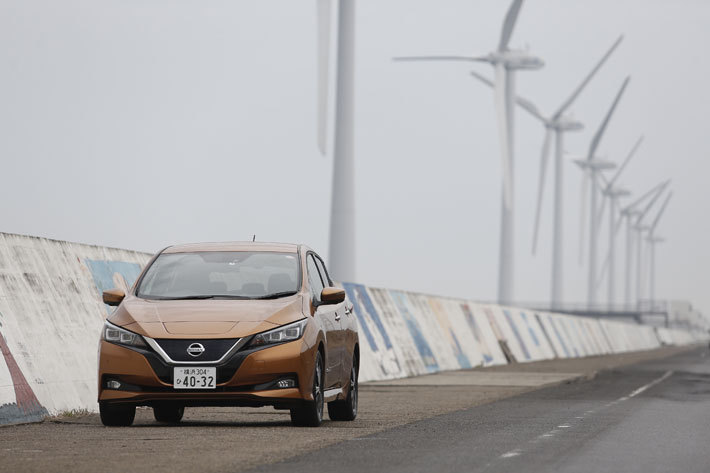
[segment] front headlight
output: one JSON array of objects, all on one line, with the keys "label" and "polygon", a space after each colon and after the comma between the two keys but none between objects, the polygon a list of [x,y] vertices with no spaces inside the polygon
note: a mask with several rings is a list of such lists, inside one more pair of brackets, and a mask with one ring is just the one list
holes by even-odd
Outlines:
[{"label": "front headlight", "polygon": [[256,335],[248,346],[252,347],[257,347],[291,341],[301,338],[307,322],[307,318],[300,321],[265,332]]},{"label": "front headlight", "polygon": [[102,339],[108,342],[120,345],[139,347],[147,347],[147,345],[141,336],[137,334],[116,326],[106,321],[102,331]]}]

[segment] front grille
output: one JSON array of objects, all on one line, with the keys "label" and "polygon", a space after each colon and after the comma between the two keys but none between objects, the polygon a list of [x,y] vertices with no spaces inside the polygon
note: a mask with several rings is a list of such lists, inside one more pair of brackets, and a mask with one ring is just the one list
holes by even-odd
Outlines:
[{"label": "front grille", "polygon": [[[217,385],[222,384],[227,382],[232,379],[244,360],[251,354],[266,347],[258,347],[249,349],[242,348],[242,349],[221,363],[213,365],[217,368]],[[144,349],[136,347],[130,347],[128,348],[139,353],[145,357],[160,380],[168,384],[173,384],[173,373],[174,365],[169,364],[160,356],[152,350]]]},{"label": "front grille", "polygon": [[[155,341],[168,356],[174,361],[191,362],[213,362],[220,359],[237,343],[239,339],[175,339],[156,339]],[[205,351],[199,356],[192,356],[188,353],[187,348],[196,343],[198,343],[203,346]]]}]

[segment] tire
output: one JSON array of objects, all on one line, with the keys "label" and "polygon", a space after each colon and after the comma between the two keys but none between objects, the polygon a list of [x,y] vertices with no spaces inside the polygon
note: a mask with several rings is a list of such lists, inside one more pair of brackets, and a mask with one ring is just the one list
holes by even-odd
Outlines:
[{"label": "tire", "polygon": [[100,416],[103,426],[131,426],[135,418],[136,408],[134,405],[113,405],[102,402],[99,405]]},{"label": "tire", "polygon": [[312,427],[317,427],[321,425],[323,418],[324,404],[323,381],[324,377],[323,360],[320,351],[318,351],[314,365],[314,371],[312,392],[313,400],[304,402],[301,406],[290,409],[291,421],[294,426]]},{"label": "tire", "polygon": [[357,417],[358,403],[358,368],[354,360],[352,368],[351,369],[348,394],[345,400],[334,401],[328,403],[328,413],[331,420],[336,421],[353,421]]},{"label": "tire", "polygon": [[174,424],[178,423],[182,420],[184,413],[184,406],[161,405],[153,408],[153,412],[155,420],[162,423],[169,423]]}]

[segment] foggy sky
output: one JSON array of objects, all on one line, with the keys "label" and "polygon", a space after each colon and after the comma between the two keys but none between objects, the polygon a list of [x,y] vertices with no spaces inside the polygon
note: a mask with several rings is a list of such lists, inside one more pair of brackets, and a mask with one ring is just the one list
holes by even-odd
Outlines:
[{"label": "foggy sky", "polygon": [[[251,239],[307,243],[327,257],[331,159],[318,154],[316,143],[316,29],[314,0],[165,1],[0,0],[0,230],[153,252],[175,242]],[[496,47],[508,0],[358,0],[356,146],[358,283],[492,301],[496,296],[500,201],[500,165],[492,92],[467,74],[471,68],[492,77],[490,65],[392,63],[394,55],[487,53]],[[658,298],[690,299],[707,314],[710,310],[708,233],[708,145],[710,3],[700,0],[597,0],[593,1],[526,0],[510,47],[528,47],[547,62],[545,69],[518,74],[518,90],[548,114],[555,110],[621,32],[626,39],[571,110],[587,127],[583,133],[567,133],[567,151],[582,154],[626,74],[632,79],[599,150],[601,155],[620,163],[642,132],[647,140],[620,182],[638,195],[661,180],[672,177],[675,196],[656,233],[668,239],[658,250]],[[519,110],[516,125],[516,299],[545,302],[549,296],[551,250],[552,180],[548,179],[538,255],[531,256],[532,225],[543,127]],[[586,270],[578,262],[580,171],[568,160],[565,170],[565,299],[576,303],[586,300]],[[602,227],[602,253],[606,251],[607,229]],[[617,250],[623,262],[623,232]],[[600,300],[605,300],[606,284],[601,285]]]}]

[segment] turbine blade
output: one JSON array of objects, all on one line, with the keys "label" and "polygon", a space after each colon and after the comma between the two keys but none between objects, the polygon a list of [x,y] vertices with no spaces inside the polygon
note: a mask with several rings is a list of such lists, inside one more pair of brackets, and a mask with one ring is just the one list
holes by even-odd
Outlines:
[{"label": "turbine blade", "polygon": [[509,8],[504,21],[500,40],[498,50],[500,52],[506,51],[514,29],[522,4],[522,0],[514,0]]},{"label": "turbine blade", "polygon": [[623,35],[621,35],[601,59],[573,92],[571,96],[564,102],[553,116],[553,120],[559,118],[573,103],[595,75],[623,40]]},{"label": "turbine blade", "polygon": [[646,206],[636,221],[636,225],[640,224],[659,198],[663,193],[670,182],[670,180],[664,183],[656,192],[655,194]]},{"label": "turbine blade", "polygon": [[494,89],[495,85],[493,81],[481,74],[475,71],[471,71],[471,75],[486,85]]},{"label": "turbine blade", "polygon": [[318,30],[318,145],[320,150],[323,155],[327,154],[328,115],[329,107],[330,83],[330,56],[331,48],[330,44],[331,34],[331,21],[332,0],[317,0]]},{"label": "turbine blade", "polygon": [[604,174],[600,172],[598,175],[599,180],[597,182],[597,186],[600,190],[601,191],[608,188],[610,184],[609,180],[608,180]]},{"label": "turbine blade", "polygon": [[596,133],[590,145],[588,159],[592,159],[594,156],[601,140],[613,114],[629,82],[630,77],[627,77],[623,83],[621,88],[617,94],[612,105]]},{"label": "turbine blade", "polygon": [[532,255],[534,255],[536,252],[538,238],[540,218],[546,177],[546,172],[549,154],[550,144],[553,131],[552,129],[548,128],[546,132],[542,152],[540,163],[540,169],[538,189],[538,194],[535,218],[535,223],[533,237]]},{"label": "turbine blade", "polygon": [[[517,94],[516,99],[516,104],[538,119],[544,123],[548,122],[536,106],[530,101],[518,95]],[[471,75],[492,88],[495,88],[495,84],[491,80],[475,71],[471,71]]]},{"label": "turbine blade", "polygon": [[[608,200],[602,193],[602,200],[597,217],[597,222],[602,222],[606,208],[607,200]],[[601,229],[602,225],[597,225],[597,227],[596,231],[597,235],[601,232]],[[596,191],[593,188],[592,192]]]},{"label": "turbine blade", "polygon": [[406,56],[394,57],[393,61],[405,62],[420,61],[453,61],[476,62],[488,62],[491,60],[486,56],[475,56],[453,55],[437,55],[435,56]]},{"label": "turbine blade", "polygon": [[610,254],[608,251],[607,253],[603,263],[602,267],[600,271],[599,278],[597,281],[597,289],[601,289],[600,288],[604,280],[604,278],[606,274],[609,269],[610,261]]},{"label": "turbine blade", "polygon": [[613,186],[631,160],[642,143],[644,139],[643,134],[637,141],[633,148],[615,174],[607,186],[611,187]]},{"label": "turbine blade", "polygon": [[579,264],[581,265],[584,260],[584,255],[585,241],[587,217],[587,202],[589,191],[589,174],[587,169],[583,169],[583,175],[581,189],[581,196],[580,200],[581,204],[580,217],[580,232],[579,255]]},{"label": "turbine blade", "polygon": [[653,234],[659,222],[667,207],[669,202],[673,196],[673,192],[670,192],[666,198],[662,206],[653,222],[653,223],[650,229],[649,234]]},{"label": "turbine blade", "polygon": [[507,71],[503,64],[497,64],[496,67],[495,97],[497,113],[500,145],[501,149],[501,165],[503,176],[503,191],[505,207],[509,209],[512,208],[513,202],[512,187],[511,152],[509,145],[508,133],[509,131],[508,125],[511,118],[508,116],[506,76]]},{"label": "turbine blade", "polygon": [[619,233],[622,227],[624,218],[620,208],[617,209],[620,211],[620,214],[616,224],[615,225],[614,233],[615,237],[618,236]]},{"label": "turbine blade", "polygon": [[644,201],[650,196],[656,192],[662,187],[670,182],[670,180],[659,183],[648,191],[632,203],[626,206],[622,211],[627,212],[631,210]]}]

